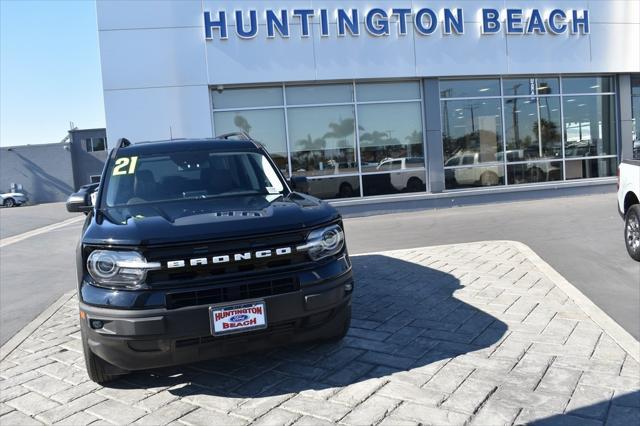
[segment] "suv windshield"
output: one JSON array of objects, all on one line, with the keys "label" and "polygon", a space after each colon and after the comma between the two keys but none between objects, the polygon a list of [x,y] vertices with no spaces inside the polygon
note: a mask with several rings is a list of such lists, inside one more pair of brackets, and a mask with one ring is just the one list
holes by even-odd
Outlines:
[{"label": "suv windshield", "polygon": [[104,203],[110,207],[192,199],[203,199],[236,195],[281,194],[284,189],[283,184],[268,159],[263,154],[252,152],[220,152],[204,150],[195,150],[157,154],[143,154],[128,156],[120,156],[111,163],[107,174]]}]

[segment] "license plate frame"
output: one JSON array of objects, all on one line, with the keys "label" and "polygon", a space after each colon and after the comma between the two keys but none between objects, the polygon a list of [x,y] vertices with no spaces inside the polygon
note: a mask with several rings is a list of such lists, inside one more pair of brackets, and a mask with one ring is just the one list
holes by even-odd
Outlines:
[{"label": "license plate frame", "polygon": [[[264,300],[249,300],[231,304],[217,304],[209,307],[209,317],[210,331],[213,336],[219,336],[243,333],[267,328],[268,324],[267,317],[266,304]],[[239,323],[253,320],[255,318],[255,324],[243,325]],[[248,318],[238,319],[231,321],[232,318],[246,316]],[[216,318],[216,312],[223,315]],[[230,324],[226,330],[224,324]]]}]

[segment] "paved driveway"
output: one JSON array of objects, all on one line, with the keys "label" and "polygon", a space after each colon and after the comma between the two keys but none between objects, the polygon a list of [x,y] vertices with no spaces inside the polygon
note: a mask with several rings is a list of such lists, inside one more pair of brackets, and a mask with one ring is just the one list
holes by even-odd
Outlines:
[{"label": "paved driveway", "polygon": [[494,204],[437,210],[421,211],[346,219],[345,224],[350,253],[356,253],[488,240],[513,240],[525,243],[638,339],[640,339],[640,264],[629,257],[624,246],[623,224],[616,210],[616,193],[597,195],[555,198],[504,204]]},{"label": "paved driveway", "polygon": [[[357,286],[353,297],[354,319],[348,335],[342,342],[305,345],[193,365],[131,374],[103,388],[87,380],[80,351],[76,298],[70,299],[0,364],[0,423],[9,425],[39,423],[86,424],[94,422],[153,424],[281,424],[314,425],[338,423],[350,425],[479,424],[509,424],[535,421],[587,425],[636,425],[640,417],[640,364],[614,341],[618,328],[605,331],[565,294],[534,255],[520,245],[506,242],[489,242],[380,253],[353,258]],[[638,352],[637,341],[630,348]]]}]

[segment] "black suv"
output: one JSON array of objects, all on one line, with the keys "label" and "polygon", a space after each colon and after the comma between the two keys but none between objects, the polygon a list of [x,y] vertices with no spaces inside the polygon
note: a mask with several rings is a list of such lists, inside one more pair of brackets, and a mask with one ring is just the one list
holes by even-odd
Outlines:
[{"label": "black suv", "polygon": [[339,213],[327,203],[292,189],[304,190],[306,178],[285,179],[263,147],[244,134],[230,134],[206,140],[177,140],[131,144],[123,138],[108,157],[99,186],[88,186],[68,199],[67,210],[88,213],[77,252],[78,289],[82,340],[88,374],[94,382],[105,382],[130,371],[174,365],[272,347],[280,344],[320,339],[339,339],[347,333],[351,316],[352,272]]}]

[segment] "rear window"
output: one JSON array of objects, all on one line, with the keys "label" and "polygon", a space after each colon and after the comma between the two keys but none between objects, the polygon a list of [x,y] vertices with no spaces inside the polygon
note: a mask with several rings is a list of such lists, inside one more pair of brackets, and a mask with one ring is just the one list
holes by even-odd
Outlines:
[{"label": "rear window", "polygon": [[178,152],[167,154],[145,154],[130,156],[120,156],[111,163],[107,176],[105,191],[105,202],[108,207],[172,201],[187,199],[204,199],[224,196],[266,194],[280,194],[284,189],[284,185],[268,159],[260,153],[246,152],[230,152],[223,153],[199,150]]}]

